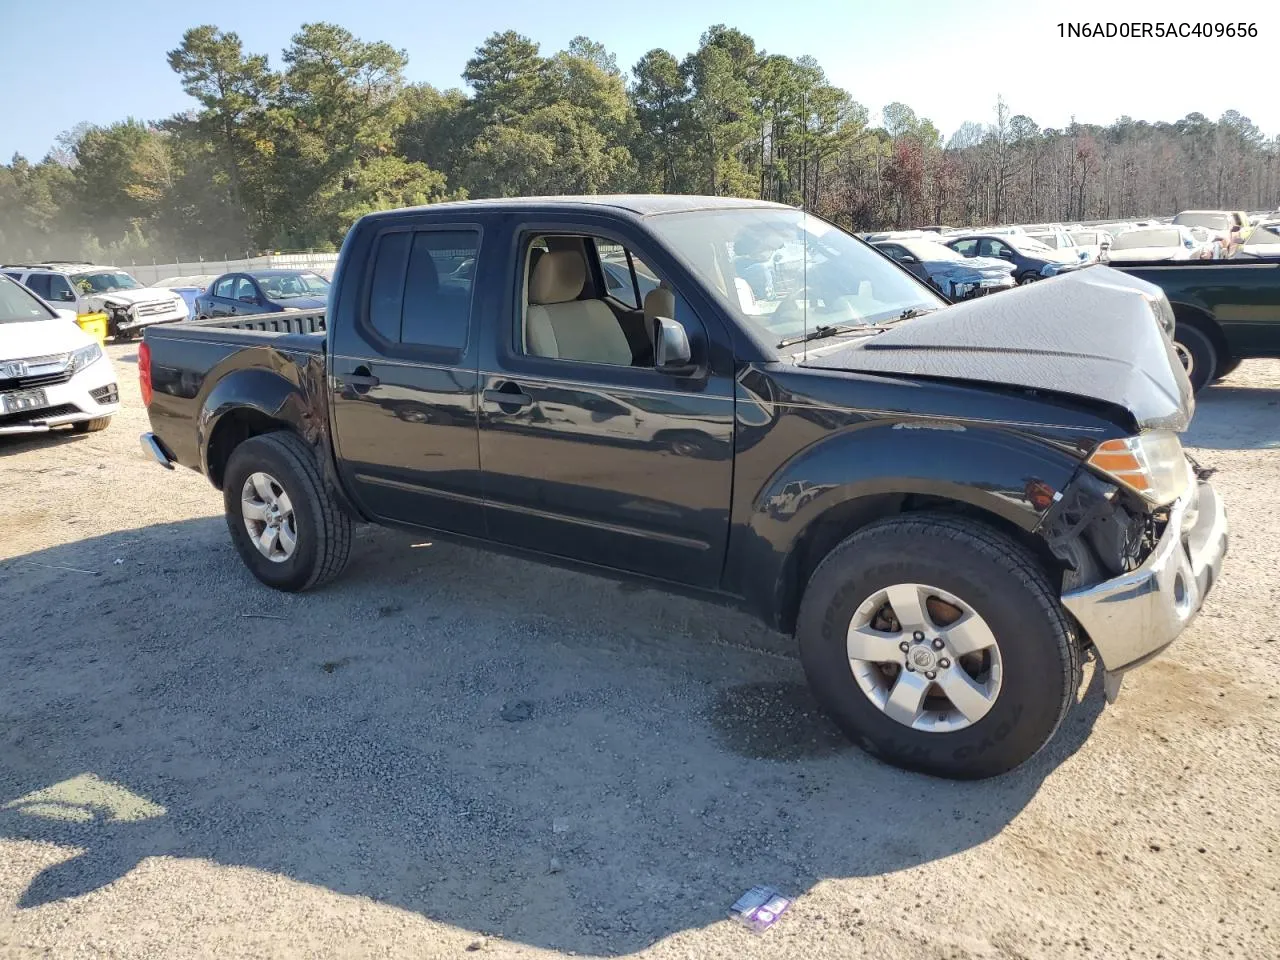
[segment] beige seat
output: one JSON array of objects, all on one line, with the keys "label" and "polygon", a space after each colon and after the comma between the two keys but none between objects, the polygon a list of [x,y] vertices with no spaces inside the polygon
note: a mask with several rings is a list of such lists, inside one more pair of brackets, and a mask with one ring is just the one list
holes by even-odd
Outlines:
[{"label": "beige seat", "polygon": [[643,303],[643,312],[646,336],[650,342],[651,348],[656,349],[654,322],[656,318],[675,319],[675,300],[674,291],[665,280],[660,282],[659,286],[651,290],[645,295]]},{"label": "beige seat", "polygon": [[578,300],[586,281],[586,264],[577,250],[550,250],[542,254],[533,267],[529,282],[529,302],[526,318],[527,349],[532,355],[571,360],[629,366],[632,362],[632,350],[615,315],[603,301],[596,299]]}]

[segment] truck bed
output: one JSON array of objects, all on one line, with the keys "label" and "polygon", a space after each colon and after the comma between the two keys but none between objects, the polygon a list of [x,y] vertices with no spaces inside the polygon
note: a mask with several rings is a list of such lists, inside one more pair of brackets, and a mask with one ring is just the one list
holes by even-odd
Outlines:
[{"label": "truck bed", "polygon": [[173,327],[213,328],[227,330],[254,331],[275,334],[324,334],[326,330],[326,310],[321,310],[279,312],[231,317],[220,317],[190,321]]}]

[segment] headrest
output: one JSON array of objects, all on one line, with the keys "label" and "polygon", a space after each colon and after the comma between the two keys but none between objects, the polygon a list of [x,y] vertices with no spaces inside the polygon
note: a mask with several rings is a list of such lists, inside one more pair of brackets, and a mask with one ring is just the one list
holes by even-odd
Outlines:
[{"label": "headrest", "polygon": [[652,319],[658,316],[674,320],[675,310],[675,301],[674,292],[667,284],[665,280],[659,286],[649,291],[644,297],[643,310],[646,319]]},{"label": "headrest", "polygon": [[572,250],[549,250],[540,257],[533,268],[529,285],[529,301],[533,304],[556,304],[575,300],[581,292],[586,280],[586,266],[581,254]]}]

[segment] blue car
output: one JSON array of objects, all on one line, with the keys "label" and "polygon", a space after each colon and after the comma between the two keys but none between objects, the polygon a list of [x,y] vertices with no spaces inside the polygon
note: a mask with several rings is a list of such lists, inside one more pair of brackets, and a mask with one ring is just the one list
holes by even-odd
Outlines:
[{"label": "blue car", "polygon": [[328,280],[313,271],[301,270],[274,269],[224,274],[217,278],[204,293],[195,299],[197,317],[211,317],[279,312],[285,310],[301,310],[320,309],[326,306],[330,284]]},{"label": "blue car", "polygon": [[901,265],[906,270],[934,287],[951,300],[961,300],[1012,288],[1015,284],[1012,265],[1002,260],[991,258],[968,258],[940,243],[926,238],[896,238],[874,242],[874,246]]},{"label": "blue car", "polygon": [[949,238],[945,245],[966,258],[996,258],[1011,264],[1015,281],[1022,284],[1050,277],[1069,270],[1078,269],[1082,264],[1077,255],[1053,249],[1026,234],[991,234],[976,233]]}]

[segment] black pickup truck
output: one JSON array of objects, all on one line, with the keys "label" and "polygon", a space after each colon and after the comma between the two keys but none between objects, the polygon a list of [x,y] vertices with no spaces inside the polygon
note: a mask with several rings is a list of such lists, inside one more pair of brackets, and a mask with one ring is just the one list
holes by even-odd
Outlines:
[{"label": "black pickup truck", "polygon": [[223,494],[230,539],[257,579],[280,590],[306,590],[340,573],[358,521],[395,525],[737,604],[797,638],[803,665],[820,703],[853,740],[886,761],[943,776],[985,777],[1016,767],[1049,741],[1075,698],[1086,653],[1095,649],[1113,699],[1122,673],[1160,652],[1188,625],[1218,575],[1228,539],[1223,503],[1178,442],[1193,412],[1192,390],[1171,346],[1169,304],[1156,288],[1100,267],[953,307],[863,242],[804,212],[768,203],[697,197],[597,197],[452,203],[366,215],[344,242],[327,309],[149,327],[139,351],[139,373],[152,427],[143,444],[161,463],[201,470]]}]

